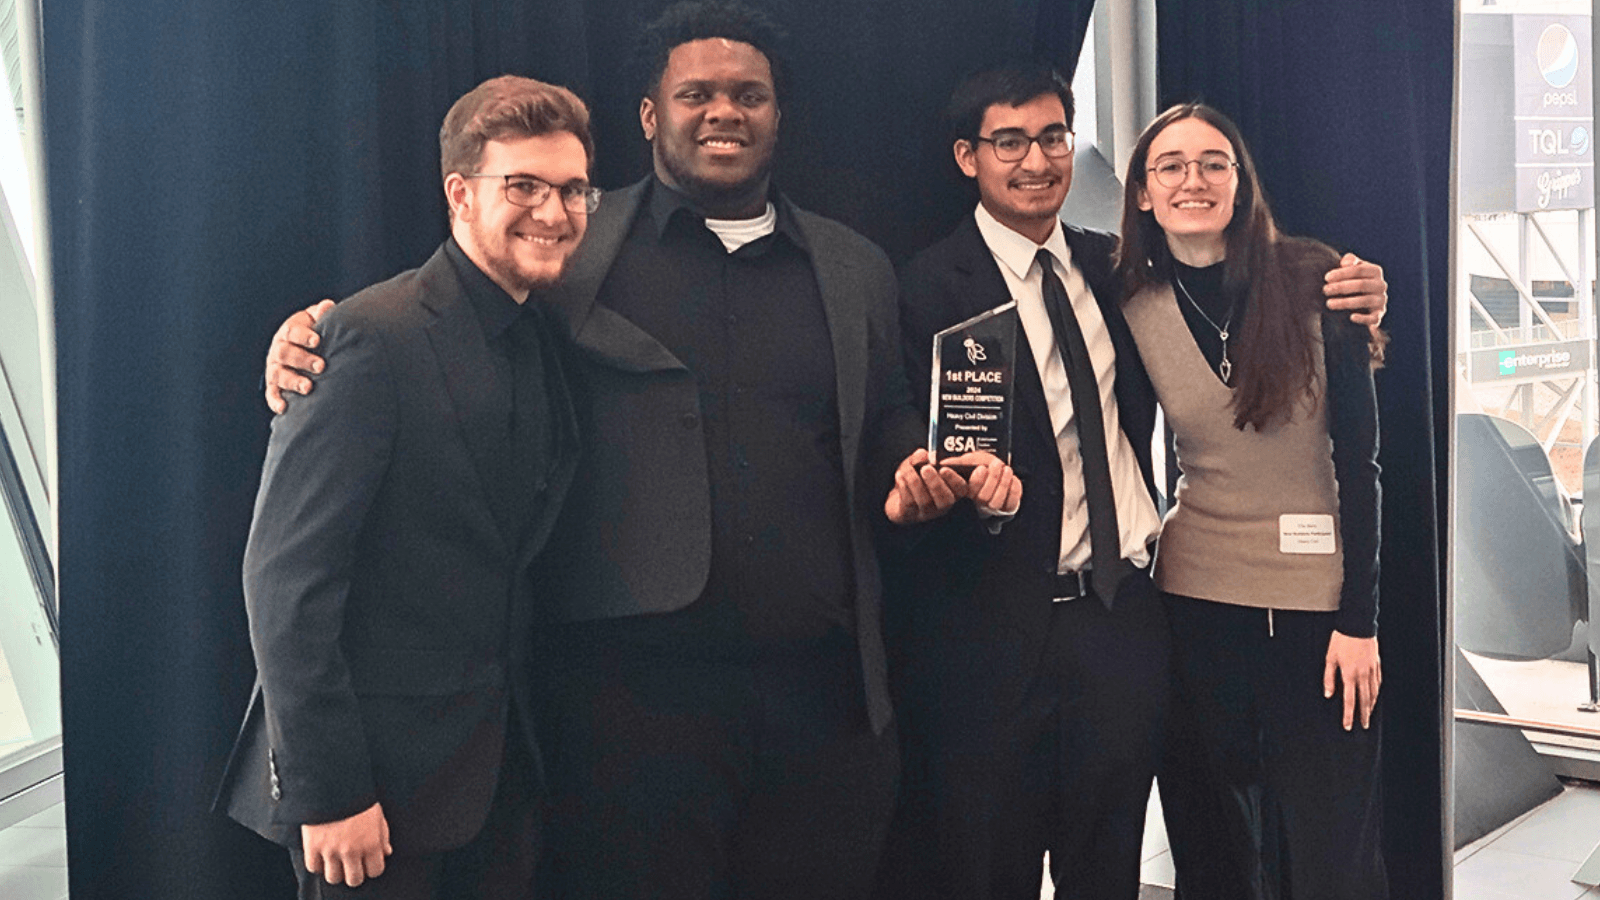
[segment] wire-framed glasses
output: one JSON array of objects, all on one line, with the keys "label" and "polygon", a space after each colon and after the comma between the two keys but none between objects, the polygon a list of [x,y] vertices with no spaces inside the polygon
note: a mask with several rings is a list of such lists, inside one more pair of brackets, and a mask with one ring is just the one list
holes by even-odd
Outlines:
[{"label": "wire-framed glasses", "polygon": [[478,173],[463,176],[467,178],[499,178],[503,180],[504,193],[508,202],[521,207],[537,208],[547,201],[552,189],[558,190],[563,207],[572,213],[593,213],[599,206],[602,190],[585,183],[577,182],[556,186],[533,176],[522,174],[505,175]]}]

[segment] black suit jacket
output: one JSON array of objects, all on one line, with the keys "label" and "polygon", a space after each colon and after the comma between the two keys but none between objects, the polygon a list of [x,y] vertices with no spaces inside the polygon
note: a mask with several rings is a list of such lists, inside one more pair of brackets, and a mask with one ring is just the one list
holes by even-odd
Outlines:
[{"label": "black suit jacket", "polygon": [[531,626],[529,562],[547,538],[576,463],[576,424],[563,377],[548,385],[558,438],[543,511],[534,523],[494,506],[505,495],[510,444],[511,384],[494,378],[483,328],[453,264],[441,247],[424,266],[364,290],[336,307],[318,325],[328,366],[309,397],[291,396],[287,411],[274,420],[245,560],[243,585],[259,679],[217,801],[235,819],[279,844],[298,846],[300,824],[338,820],[382,801],[397,851],[428,852],[460,845],[480,831],[497,783],[509,703],[516,701],[522,722],[528,722],[525,649]]},{"label": "black suit jacket", "polygon": [[[1014,395],[1012,465],[1025,487],[1020,511],[997,535],[989,533],[968,504],[959,505],[949,517],[931,524],[921,541],[894,561],[889,617],[897,692],[905,708],[905,727],[967,730],[1007,714],[1019,704],[1041,658],[1051,610],[1052,578],[1058,566],[1063,487],[1061,463],[1038,370],[1019,326]],[[927,400],[933,334],[1013,299],[1002,274],[970,215],[954,232],[907,263],[901,277],[901,317],[908,371],[919,377],[914,394]],[[1112,259],[1116,237],[1063,225],[1067,244],[1107,323],[1116,354],[1116,395],[1121,424],[1138,458],[1147,488],[1154,492],[1150,455],[1155,409],[1154,394],[1121,310]]]},{"label": "black suit jacket", "polygon": [[[595,299],[638,213],[651,178],[608,196],[591,220],[585,242],[565,282],[552,293],[551,304],[566,320],[578,352],[575,380],[582,382],[585,455],[573,490],[583,499],[566,510],[550,553],[561,565],[551,567],[551,621],[577,621],[681,610],[699,597],[706,583],[711,559],[711,499],[704,435],[695,374],[649,334]],[[897,463],[919,443],[924,427],[908,403],[895,309],[896,285],[893,271],[880,249],[839,223],[799,210],[792,211],[807,244],[824,308],[836,366],[841,452],[847,494],[857,627],[870,719],[879,731],[891,719],[881,635],[881,580],[872,540]]]}]

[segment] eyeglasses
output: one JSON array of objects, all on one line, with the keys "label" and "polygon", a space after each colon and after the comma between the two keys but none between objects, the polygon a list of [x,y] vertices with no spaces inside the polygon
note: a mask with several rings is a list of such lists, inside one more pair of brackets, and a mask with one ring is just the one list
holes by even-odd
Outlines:
[{"label": "eyeglasses", "polygon": [[538,208],[545,203],[553,189],[558,189],[562,205],[566,210],[576,213],[593,213],[599,206],[602,193],[601,189],[585,184],[571,183],[557,187],[540,179],[526,175],[498,175],[481,173],[462,176],[468,178],[503,178],[504,195],[509,203],[526,208]]},{"label": "eyeglasses", "polygon": [[1019,129],[1006,129],[997,131],[988,137],[978,137],[973,140],[991,144],[996,158],[1002,162],[1017,162],[1023,160],[1029,153],[1032,144],[1037,143],[1045,156],[1052,158],[1061,158],[1072,154],[1075,144],[1075,134],[1062,126],[1055,126],[1046,129],[1035,136],[1030,136]]},{"label": "eyeglasses", "polygon": [[1181,186],[1187,177],[1189,165],[1197,166],[1203,181],[1213,185],[1226,184],[1239,164],[1221,153],[1208,153],[1195,160],[1186,160],[1176,157],[1165,157],[1157,161],[1154,166],[1147,168],[1147,172],[1153,173],[1157,182],[1166,188],[1176,188]]}]

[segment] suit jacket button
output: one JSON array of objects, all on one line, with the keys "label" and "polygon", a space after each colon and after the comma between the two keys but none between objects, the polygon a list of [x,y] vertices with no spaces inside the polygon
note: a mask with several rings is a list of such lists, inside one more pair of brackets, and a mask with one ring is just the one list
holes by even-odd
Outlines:
[{"label": "suit jacket button", "polygon": [[692,413],[684,413],[681,418],[682,425],[687,429],[694,429],[698,424],[699,419],[698,414]]}]

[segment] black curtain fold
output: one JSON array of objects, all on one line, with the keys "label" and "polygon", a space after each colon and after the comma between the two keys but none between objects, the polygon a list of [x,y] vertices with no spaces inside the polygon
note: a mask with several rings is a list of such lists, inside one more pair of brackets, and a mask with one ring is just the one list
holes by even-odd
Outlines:
[{"label": "black curtain fold", "polygon": [[[44,121],[58,349],[63,705],[71,892],[75,900],[291,897],[284,854],[208,809],[253,681],[238,573],[269,422],[259,391],[261,361],[271,332],[288,312],[324,296],[340,296],[423,260],[445,233],[436,132],[450,102],[485,78],[511,71],[569,85],[592,102],[599,145],[597,183],[618,188],[648,171],[635,87],[622,79],[635,23],[658,12],[664,0],[355,0],[318,4],[219,4],[210,0],[55,0],[43,10]],[[970,209],[936,118],[957,78],[979,64],[1042,53],[1073,60],[1089,2],[941,3],[763,2],[790,30],[794,77],[784,102],[779,181],[804,205],[857,227],[900,258],[927,244]]]},{"label": "black curtain fold", "polygon": [[1394,897],[1441,897],[1446,877],[1444,852],[1443,573],[1448,446],[1449,197],[1455,6],[1448,0],[1261,3],[1257,0],[1216,0],[1203,4],[1158,0],[1159,105],[1201,99],[1233,118],[1245,134],[1280,222],[1288,232],[1312,236],[1384,264],[1391,306],[1384,325],[1393,337],[1388,366],[1378,375],[1384,491],[1380,642],[1384,665],[1383,703],[1386,848]]}]

